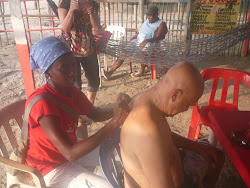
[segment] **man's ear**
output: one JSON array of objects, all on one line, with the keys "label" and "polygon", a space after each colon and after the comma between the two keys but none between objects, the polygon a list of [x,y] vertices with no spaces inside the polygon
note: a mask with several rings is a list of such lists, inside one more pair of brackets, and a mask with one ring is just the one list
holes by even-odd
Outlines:
[{"label": "man's ear", "polygon": [[174,102],[180,98],[182,94],[182,90],[180,89],[177,89],[173,90],[171,94],[171,98],[172,102]]}]

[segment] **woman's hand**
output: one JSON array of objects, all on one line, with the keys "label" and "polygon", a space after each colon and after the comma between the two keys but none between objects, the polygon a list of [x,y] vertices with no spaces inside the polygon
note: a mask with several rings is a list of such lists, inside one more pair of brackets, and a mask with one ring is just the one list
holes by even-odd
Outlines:
[{"label": "woman's hand", "polygon": [[70,12],[76,10],[80,9],[79,8],[78,2],[75,0],[71,0],[70,5],[70,9],[69,10]]},{"label": "woman's hand", "polygon": [[114,124],[118,127],[124,122],[128,115],[130,110],[129,105],[129,104],[131,100],[131,99],[128,95],[124,93],[120,93],[117,98],[115,106],[113,112],[114,113],[112,121],[116,122]]},{"label": "woman's hand", "polygon": [[86,0],[83,5],[90,14],[93,13],[94,9],[94,4],[92,0]]}]

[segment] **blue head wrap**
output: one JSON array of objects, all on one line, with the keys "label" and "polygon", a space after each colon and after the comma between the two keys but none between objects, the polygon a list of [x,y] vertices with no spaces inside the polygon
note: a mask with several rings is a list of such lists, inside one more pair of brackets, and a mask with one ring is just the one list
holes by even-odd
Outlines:
[{"label": "blue head wrap", "polygon": [[66,43],[62,41],[58,38],[54,37],[48,37],[40,40],[33,45],[30,54],[30,59],[31,69],[33,70],[39,68],[41,69],[42,73],[45,73],[48,68],[53,64],[55,60],[61,56],[66,53],[71,52],[70,48],[69,47]]}]

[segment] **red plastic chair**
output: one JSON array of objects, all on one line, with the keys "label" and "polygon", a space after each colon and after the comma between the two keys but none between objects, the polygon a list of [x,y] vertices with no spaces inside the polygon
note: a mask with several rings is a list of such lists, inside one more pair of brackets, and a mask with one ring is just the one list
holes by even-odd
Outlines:
[{"label": "red plastic chair", "polygon": [[[151,74],[151,79],[157,79],[157,74],[156,76],[157,72],[156,74],[156,68],[155,64],[151,64],[150,66]],[[132,62],[130,62],[130,73],[133,73],[132,66]],[[163,64],[163,72],[166,73],[166,68]],[[152,61],[155,61],[153,57],[152,56]],[[162,65],[164,62],[162,57],[162,59]],[[148,65],[145,67],[148,68]]]},{"label": "red plastic chair", "polygon": [[[151,64],[150,66],[151,74],[151,79],[157,79],[156,67],[155,64]],[[132,63],[130,60],[130,73],[133,73],[132,67]],[[166,67],[163,65],[163,72],[166,73]],[[152,61],[155,61],[153,57],[153,54],[152,57]],[[163,63],[164,65],[163,57],[162,60],[162,65]],[[147,67],[145,68],[148,68],[148,64]],[[131,39],[130,42],[132,41]],[[138,33],[138,30],[137,31]]]},{"label": "red plastic chair", "polygon": [[[193,109],[191,121],[188,136],[189,139],[193,140],[193,139],[197,140],[199,136],[200,130],[202,125],[210,126],[210,123],[208,117],[207,118],[209,108],[210,109],[218,109],[227,110],[238,111],[238,106],[239,88],[240,82],[244,83],[249,89],[250,87],[250,73],[234,70],[214,68],[210,68],[203,71],[202,74],[204,81],[204,82],[210,79],[213,79],[213,83],[212,88],[207,106],[202,106],[200,109],[197,102],[193,108]],[[226,101],[227,97],[227,93],[230,79],[234,81],[233,102],[234,103],[229,103]],[[215,97],[216,91],[220,77],[221,78],[223,79],[223,83],[221,99],[220,101],[214,101]]]}]

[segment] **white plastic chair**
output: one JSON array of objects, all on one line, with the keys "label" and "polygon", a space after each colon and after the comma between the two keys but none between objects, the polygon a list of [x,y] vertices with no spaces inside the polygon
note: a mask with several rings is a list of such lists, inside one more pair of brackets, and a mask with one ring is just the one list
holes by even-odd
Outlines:
[{"label": "white plastic chair", "polygon": [[[13,176],[6,172],[7,178],[7,188],[19,187],[22,188],[47,188],[44,181],[42,174],[36,169],[17,162],[13,161],[9,159],[9,154],[12,150],[12,149],[16,147],[17,143],[16,137],[20,137],[15,133],[21,133],[22,120],[22,116],[24,113],[25,104],[25,100],[17,102],[6,107],[0,110],[0,126],[1,130],[0,139],[0,163],[4,165],[12,167],[22,171],[19,175]],[[31,180],[29,174],[32,174],[33,180]],[[13,122],[13,119],[16,120],[16,124]]]},{"label": "white plastic chair", "polygon": [[[125,35],[126,31],[126,29],[125,28],[120,26],[116,26],[110,25],[111,26],[107,26],[106,29],[108,31],[111,33],[112,33],[112,35],[110,39],[117,40],[121,40],[121,38]],[[108,71],[108,68],[107,57],[104,53],[104,70],[107,71]],[[115,59],[114,57],[113,60],[113,64],[115,60]]]},{"label": "white plastic chair", "polygon": [[111,39],[118,40],[125,35],[126,31],[124,27],[120,26],[115,26],[109,25],[111,26],[107,26],[106,29],[106,30],[112,33]]}]

